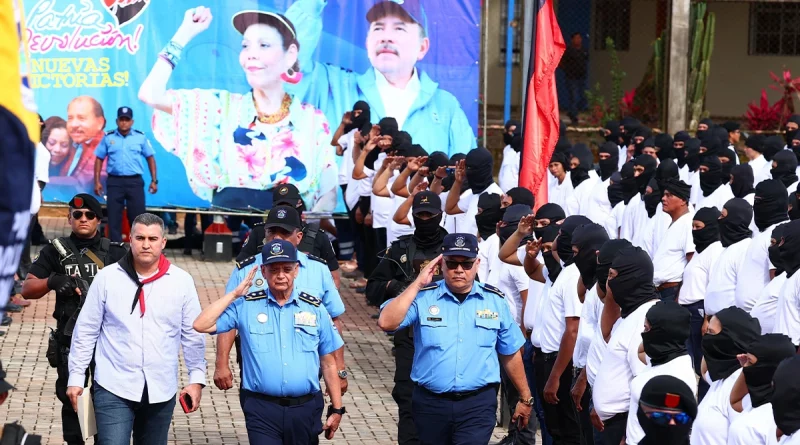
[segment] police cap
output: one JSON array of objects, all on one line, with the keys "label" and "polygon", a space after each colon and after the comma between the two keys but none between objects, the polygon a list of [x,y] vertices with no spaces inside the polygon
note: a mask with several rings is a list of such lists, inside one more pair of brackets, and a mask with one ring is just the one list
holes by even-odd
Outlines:
[{"label": "police cap", "polygon": [[279,239],[276,239],[264,245],[262,249],[262,261],[265,265],[274,263],[289,262],[297,262],[297,250],[291,242]]},{"label": "police cap", "polygon": [[443,256],[462,256],[470,258],[476,258],[478,253],[478,243],[476,235],[461,233],[447,234],[443,241]]}]

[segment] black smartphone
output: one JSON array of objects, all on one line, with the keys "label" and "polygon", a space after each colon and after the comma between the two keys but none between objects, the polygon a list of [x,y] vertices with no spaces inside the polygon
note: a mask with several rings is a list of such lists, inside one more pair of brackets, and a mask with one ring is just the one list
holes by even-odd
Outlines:
[{"label": "black smartphone", "polygon": [[453,167],[448,167],[446,170],[447,174],[450,175],[454,174],[455,170],[455,168]]}]

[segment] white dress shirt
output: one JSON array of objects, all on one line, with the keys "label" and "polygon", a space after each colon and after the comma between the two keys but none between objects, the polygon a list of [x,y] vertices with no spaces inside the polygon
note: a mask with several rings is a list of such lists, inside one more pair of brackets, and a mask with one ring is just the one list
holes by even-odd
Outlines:
[{"label": "white dress shirt", "polygon": [[612,210],[610,214],[603,224],[604,227],[609,236],[609,239],[618,239],[626,206],[625,201],[620,201]]},{"label": "white dress shirt", "polygon": [[728,445],[777,445],[778,441],[776,435],[777,427],[774,420],[771,403],[766,403],[758,407],[753,408],[737,417],[736,422],[732,423],[728,435]]},{"label": "white dress shirt", "polygon": [[658,301],[652,300],[642,305],[622,320],[612,335],[608,343],[608,348],[600,366],[593,388],[593,400],[594,408],[601,420],[605,421],[617,414],[628,412],[630,400],[631,380],[646,369],[646,365],[639,360],[638,351],[639,347],[642,342],[642,334],[647,311]]},{"label": "white dress shirt", "polygon": [[784,271],[771,280],[763,289],[759,294],[756,302],[750,312],[751,316],[759,320],[762,334],[773,333],[775,324],[776,313],[781,289],[786,280],[786,274]]},{"label": "white dress shirt", "polygon": [[580,272],[575,264],[570,264],[559,273],[558,277],[550,290],[542,321],[541,348],[544,353],[553,353],[559,351],[562,338],[566,328],[566,317],[581,317],[582,307],[577,291],[577,281],[580,277]]},{"label": "white dress shirt", "polygon": [[505,194],[510,189],[519,186],[519,171],[521,156],[521,152],[517,152],[508,144],[503,150],[503,157],[501,166],[498,175],[499,186]]},{"label": "white dress shirt", "polygon": [[174,397],[178,390],[179,349],[183,349],[183,355],[189,374],[188,383],[206,385],[205,337],[193,329],[193,323],[202,310],[192,276],[172,263],[165,275],[143,286],[146,311],[142,317],[138,304],[132,312],[131,307],[137,287],[119,264],[112,264],[99,271],[95,277],[77,321],[73,335],[69,357],[69,386],[83,387],[86,370],[93,357],[96,363],[94,380],[105,389],[123,399],[140,402],[146,385],[150,404],[162,403]]},{"label": "white dress shirt", "polygon": [[587,377],[587,381],[591,387],[594,385],[596,375],[599,370],[600,365],[607,349],[607,345],[603,337],[600,322],[602,311],[604,306],[602,301],[598,298],[596,286],[594,286],[591,291],[587,291],[584,301],[584,311],[582,312],[581,323],[583,323],[585,317],[588,325],[592,327],[591,336],[585,366]]},{"label": "white dress shirt", "polygon": [[742,372],[741,367],[728,377],[710,383],[710,388],[698,406],[697,416],[693,423],[690,439],[690,444],[711,445],[727,445],[728,433],[733,420],[740,415],[732,407],[730,401],[730,394],[737,379]]},{"label": "white dress shirt", "polygon": [[748,164],[752,167],[754,178],[754,187],[762,181],[770,178],[769,169],[771,169],[771,165],[769,165],[770,168],[765,170],[765,166],[772,163],[767,162],[763,155],[759,155],[758,157],[748,162]]},{"label": "white dress shirt", "polygon": [[415,68],[410,79],[405,88],[399,88],[389,83],[385,76],[377,70],[374,70],[376,78],[376,86],[381,97],[386,117],[393,117],[397,122],[399,130],[403,130],[403,126],[406,119],[413,104],[416,100],[419,94],[421,86],[416,68]]},{"label": "white dress shirt", "polygon": [[704,300],[710,279],[710,275],[721,255],[724,249],[719,241],[717,241],[708,246],[700,253],[695,253],[684,270],[682,280],[683,282],[679,292],[678,303],[682,305],[689,305]]},{"label": "white dress shirt", "polygon": [[[680,282],[687,264],[687,255],[695,252],[692,231],[693,214],[689,211],[670,224],[665,232],[656,231],[653,236],[662,239],[653,258],[654,276],[654,285],[657,287],[665,283]],[[662,211],[662,215],[668,215]]]},{"label": "white dress shirt", "polygon": [[585,216],[595,223],[602,225],[604,225],[609,216],[611,215],[612,209],[608,196],[608,187],[610,184],[610,179],[606,179],[605,181],[597,182],[592,190],[587,202],[587,206]]},{"label": "white dress shirt", "polygon": [[457,204],[458,207],[464,215],[464,219],[459,222],[458,233],[468,233],[478,236],[478,231],[477,224],[475,220],[478,210],[478,203],[480,195],[488,193],[497,194],[502,197],[504,192],[496,183],[492,182],[485,190],[476,195],[470,190],[465,191],[461,196]]},{"label": "white dress shirt", "polygon": [[724,250],[712,271],[706,294],[704,307],[706,315],[713,315],[725,308],[735,305],[735,289],[738,275],[742,269],[746,253],[752,240],[751,238],[747,238],[729,246]]},{"label": "white dress shirt", "polygon": [[754,236],[752,241],[745,254],[741,270],[737,277],[735,292],[735,302],[736,306],[750,313],[760,293],[770,281],[770,263],[768,253],[768,249],[771,243],[772,230],[782,222],[771,226],[764,231]]},{"label": "white dress shirt", "polygon": [[792,276],[787,278],[780,291],[778,300],[775,320],[775,324],[773,332],[786,335],[791,338],[793,344],[796,346],[800,343],[800,273],[795,272]]},{"label": "white dress shirt", "polygon": [[[523,320],[525,329],[531,331],[531,341],[534,346],[541,348],[540,333],[542,324],[544,303],[547,299],[550,287],[552,286],[546,271],[546,267],[543,267],[543,274],[546,282],[542,283],[534,280],[529,280],[527,304],[524,309]],[[526,255],[525,246],[520,246],[517,250],[517,257],[520,263],[524,265],[524,260]],[[543,257],[540,251],[536,259],[543,265]]]},{"label": "white dress shirt", "polygon": [[625,207],[624,210],[620,227],[620,233],[619,238],[622,239],[632,240],[637,229],[635,222],[636,215],[638,211],[639,206],[642,205],[641,194],[637,194],[632,197]]},{"label": "white dress shirt", "polygon": [[796,432],[796,433],[789,436],[787,435],[782,436],[779,442],[779,445],[800,445],[800,432]]},{"label": "white dress shirt", "polygon": [[712,207],[716,207],[721,212],[725,204],[729,200],[734,198],[733,192],[728,184],[722,184],[707,197],[700,195],[699,203],[695,208]]}]

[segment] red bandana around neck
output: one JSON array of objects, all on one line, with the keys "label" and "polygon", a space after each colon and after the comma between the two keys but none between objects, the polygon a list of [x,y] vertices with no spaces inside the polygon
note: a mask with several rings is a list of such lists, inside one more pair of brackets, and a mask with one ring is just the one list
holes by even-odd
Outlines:
[{"label": "red bandana around neck", "polygon": [[133,261],[132,254],[130,250],[124,261],[119,262],[124,271],[125,270],[128,275],[137,285],[136,293],[132,304],[131,315],[135,309],[137,303],[140,305],[140,317],[144,316],[146,310],[145,297],[143,290],[143,286],[164,276],[168,271],[171,264],[164,254],[161,254],[158,264],[158,270],[153,276],[140,280],[133,266]]}]

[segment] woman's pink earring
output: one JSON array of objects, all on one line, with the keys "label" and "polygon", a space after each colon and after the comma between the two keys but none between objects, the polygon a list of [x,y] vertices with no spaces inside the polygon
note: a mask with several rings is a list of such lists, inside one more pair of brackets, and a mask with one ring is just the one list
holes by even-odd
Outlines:
[{"label": "woman's pink earring", "polygon": [[283,81],[292,84],[298,84],[302,79],[302,73],[298,71],[294,71],[294,70],[290,68],[280,76]]}]

